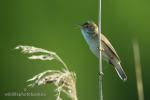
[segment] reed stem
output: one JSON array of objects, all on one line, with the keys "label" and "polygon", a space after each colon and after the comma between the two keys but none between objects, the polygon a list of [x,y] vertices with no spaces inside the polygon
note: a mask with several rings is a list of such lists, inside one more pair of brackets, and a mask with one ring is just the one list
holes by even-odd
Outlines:
[{"label": "reed stem", "polygon": [[99,10],[98,15],[99,13],[98,20],[98,24],[99,38],[99,50],[100,48],[99,53],[99,74],[100,72],[99,80],[99,100],[103,100],[103,87],[102,89],[103,85],[102,86],[103,81],[102,83],[103,77],[102,64],[102,56],[101,47],[102,49],[101,42],[101,0],[99,0]]},{"label": "reed stem", "polygon": [[133,44],[133,51],[134,55],[135,69],[136,77],[137,83],[136,81],[137,85],[137,89],[138,95],[139,100],[144,100],[144,95],[143,86],[142,73],[142,69],[140,59],[140,54],[139,45],[137,41],[134,41]]}]

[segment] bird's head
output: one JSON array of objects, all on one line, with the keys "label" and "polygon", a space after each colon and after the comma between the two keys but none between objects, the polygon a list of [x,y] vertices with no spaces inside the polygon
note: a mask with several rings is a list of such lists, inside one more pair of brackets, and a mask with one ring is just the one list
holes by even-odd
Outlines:
[{"label": "bird's head", "polygon": [[96,24],[94,22],[88,21],[86,22],[81,25],[80,26],[82,31],[86,34],[90,35],[94,34],[98,32],[98,28]]}]

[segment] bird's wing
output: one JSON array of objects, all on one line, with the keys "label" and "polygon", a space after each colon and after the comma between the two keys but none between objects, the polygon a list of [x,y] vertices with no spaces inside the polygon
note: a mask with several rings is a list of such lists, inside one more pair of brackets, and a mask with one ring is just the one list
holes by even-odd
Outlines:
[{"label": "bird's wing", "polygon": [[106,37],[102,34],[101,37],[102,35],[101,39],[108,47],[117,58],[120,62],[120,59],[117,53],[114,48]]}]

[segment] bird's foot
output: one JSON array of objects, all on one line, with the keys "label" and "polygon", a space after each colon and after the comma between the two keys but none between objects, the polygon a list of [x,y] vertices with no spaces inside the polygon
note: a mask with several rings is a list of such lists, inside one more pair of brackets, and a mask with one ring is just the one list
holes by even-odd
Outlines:
[{"label": "bird's foot", "polygon": [[97,47],[98,50],[103,51],[105,50],[101,47]]}]

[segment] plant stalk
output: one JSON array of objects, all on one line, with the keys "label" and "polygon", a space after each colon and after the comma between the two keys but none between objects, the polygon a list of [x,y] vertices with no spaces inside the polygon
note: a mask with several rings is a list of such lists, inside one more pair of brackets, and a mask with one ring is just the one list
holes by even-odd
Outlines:
[{"label": "plant stalk", "polygon": [[137,83],[136,81],[137,85],[137,89],[138,95],[139,100],[144,100],[144,95],[143,86],[142,73],[142,69],[140,59],[140,53],[139,46],[136,40],[135,42],[134,40],[133,45],[133,49],[134,57],[135,67],[136,79]]},{"label": "plant stalk", "polygon": [[101,40],[101,0],[99,0],[99,10],[98,15],[99,13],[98,20],[98,25],[99,39],[99,74],[100,72],[99,81],[99,100],[103,100],[103,87],[102,89],[103,85],[102,86],[103,81],[102,83],[103,77],[102,64],[102,54],[101,49],[102,51]]}]

